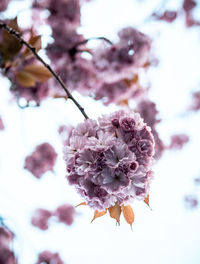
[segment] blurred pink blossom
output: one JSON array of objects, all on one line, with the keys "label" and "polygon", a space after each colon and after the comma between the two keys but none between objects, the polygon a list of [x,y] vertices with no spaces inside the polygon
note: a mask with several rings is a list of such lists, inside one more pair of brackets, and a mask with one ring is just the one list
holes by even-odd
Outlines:
[{"label": "blurred pink blossom", "polygon": [[30,155],[26,157],[25,162],[24,168],[31,172],[36,178],[41,178],[44,173],[48,171],[52,171],[55,163],[56,162],[57,154],[52,146],[48,143],[44,143],[36,147],[36,150]]},{"label": "blurred pink blossom", "polygon": [[37,209],[34,213],[31,221],[32,225],[35,225],[33,226],[37,227],[42,230],[47,230],[49,226],[49,220],[52,215],[53,214],[49,211],[44,209]]}]

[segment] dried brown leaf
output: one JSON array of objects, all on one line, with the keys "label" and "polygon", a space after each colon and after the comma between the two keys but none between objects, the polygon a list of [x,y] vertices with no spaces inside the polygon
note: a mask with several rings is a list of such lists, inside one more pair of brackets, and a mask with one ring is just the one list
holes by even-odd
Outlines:
[{"label": "dried brown leaf", "polygon": [[86,202],[83,202],[75,206],[75,208],[80,206],[83,205],[87,205]]},{"label": "dried brown leaf", "polygon": [[[22,46],[21,42],[16,38],[9,33],[7,31],[3,30],[2,35],[2,40],[3,38],[1,50],[4,56],[4,61],[12,60],[15,55],[21,50]],[[9,22],[8,26],[9,26],[18,32],[20,32],[18,25],[17,18],[14,19]]]},{"label": "dried brown leaf", "polygon": [[151,210],[152,210],[149,204],[149,196],[148,194],[144,200],[144,202],[148,205]]},{"label": "dried brown leaf", "polygon": [[144,200],[144,201],[149,207],[149,196],[148,194]]},{"label": "dried brown leaf", "polygon": [[119,105],[124,105],[122,106],[126,105],[124,106],[129,106],[129,104],[128,99],[124,99],[120,101],[119,100]]},{"label": "dried brown leaf", "polygon": [[116,203],[115,205],[107,209],[109,210],[110,217],[115,219],[118,224],[120,224],[121,207]]},{"label": "dried brown leaf", "polygon": [[94,216],[91,222],[93,222],[95,219],[104,215],[107,213],[107,209],[105,210],[100,212],[96,210],[94,213]]},{"label": "dried brown leaf", "polygon": [[68,99],[68,96],[63,96],[55,93],[53,96],[53,98],[58,99],[62,98],[66,100]]},{"label": "dried brown leaf", "polygon": [[52,75],[43,65],[27,65],[29,66],[25,66],[23,70],[32,75],[35,80],[35,81],[40,82],[46,82],[50,77],[51,79]]},{"label": "dried brown leaf", "polygon": [[131,225],[131,227],[134,221],[134,213],[132,207],[129,205],[125,205],[127,206],[122,205],[121,208],[125,219],[127,223]]},{"label": "dried brown leaf", "polygon": [[[41,37],[40,35],[36,36],[32,33],[31,34],[30,38],[28,42],[31,46],[35,47],[36,51],[38,52],[41,48]],[[25,49],[24,54],[25,56],[32,55],[32,53],[27,47],[26,50]]]},{"label": "dried brown leaf", "polygon": [[138,74],[135,74],[132,79],[126,79],[128,78],[123,79],[123,82],[129,87],[130,87],[134,84],[137,84],[139,80],[139,78]]},{"label": "dried brown leaf", "polygon": [[18,72],[16,75],[17,80],[19,84],[25,87],[31,87],[35,86],[35,80],[32,75],[25,71],[20,71],[22,72]]}]

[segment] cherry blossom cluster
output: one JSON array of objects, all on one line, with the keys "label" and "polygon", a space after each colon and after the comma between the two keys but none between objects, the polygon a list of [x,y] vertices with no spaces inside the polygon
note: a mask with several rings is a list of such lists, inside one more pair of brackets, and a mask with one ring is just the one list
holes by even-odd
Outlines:
[{"label": "cherry blossom cluster", "polygon": [[[88,41],[82,35],[78,33],[78,28],[81,24],[80,9],[82,2],[67,0],[61,0],[57,6],[53,5],[53,1],[39,1],[35,0],[33,6],[36,11],[41,12],[46,8],[50,13],[47,19],[47,23],[51,26],[52,32],[53,42],[49,44],[46,49],[48,57],[50,58],[55,70],[61,77],[69,89],[79,91],[80,93],[89,95],[98,100],[102,99],[105,104],[113,103],[118,103],[126,99],[136,96],[141,88],[139,77],[141,69],[145,69],[151,64],[150,59],[151,39],[147,36],[134,28],[128,27],[121,30],[118,34],[118,40],[115,44],[104,38],[100,38],[100,43],[96,48],[92,49],[87,46]],[[52,97],[64,97],[65,95],[53,78],[50,82],[51,89],[50,93]],[[87,59],[82,56],[83,52],[90,52],[91,58]]]},{"label": "cherry blossom cluster", "polygon": [[53,0],[34,0],[33,4],[33,8],[44,9],[48,9],[49,13],[48,21],[51,25],[57,23],[57,19],[59,19],[59,22],[63,22],[65,26],[65,24],[70,24],[76,26],[80,25],[80,4],[79,0],[60,0],[55,6],[55,1]]},{"label": "cherry blossom cluster", "polygon": [[121,110],[108,115],[105,115],[96,121],[89,119],[84,122],[79,124],[76,128],[72,129],[69,135],[69,142],[64,149],[64,156],[66,163],[68,175],[67,178],[70,184],[74,185],[87,204],[91,207],[98,210],[103,210],[112,206],[116,203],[120,205],[129,203],[135,199],[139,199],[144,200],[148,193],[149,189],[149,184],[152,177],[151,164],[152,166],[154,151],[154,140],[150,128],[143,121],[139,114],[132,111],[128,112]]},{"label": "cherry blossom cluster", "polygon": [[[103,42],[96,48],[91,51],[92,59],[87,59],[82,57],[82,52],[88,49],[85,43],[84,37],[76,33],[74,29],[69,26],[62,28],[62,38],[60,37],[61,33],[61,29],[58,23],[57,27],[57,31],[53,30],[54,42],[47,47],[47,53],[55,67],[56,71],[62,78],[70,90],[75,90],[80,92],[80,93],[89,95],[98,100],[103,99],[104,104],[117,103],[128,98],[134,97],[138,94],[138,90],[141,89],[139,81],[139,72],[147,67],[150,62],[150,55],[151,41],[148,36],[135,29],[130,27],[122,29],[118,34],[119,41],[113,44],[109,43],[109,44],[104,40],[100,41]],[[58,86],[53,78],[51,86],[56,88],[52,90],[53,95],[64,96],[63,92]]]},{"label": "cherry blossom cluster", "polygon": [[14,238],[14,234],[4,225],[0,225],[0,263],[5,264],[17,264],[17,260],[13,252],[12,247],[13,242]]},{"label": "cherry blossom cluster", "polygon": [[93,60],[92,60],[99,77],[100,76],[103,80],[102,83],[95,93],[95,99],[104,99],[104,103],[108,104],[113,102],[117,103],[124,100],[129,99],[138,95],[138,90],[142,89],[139,82],[140,80],[140,71],[146,67],[150,62],[151,39],[146,35],[135,29],[131,27],[127,27],[118,32],[119,41],[111,45],[101,46],[97,48],[94,52]]},{"label": "cherry blossom cluster", "polygon": [[200,26],[200,21],[194,18],[193,12],[197,5],[198,4],[196,0],[183,0],[181,8],[177,10],[166,10],[161,14],[157,13],[153,13],[152,15],[155,19],[164,21],[170,23],[177,19],[177,17],[181,16],[183,13],[184,15],[186,27],[199,26]]},{"label": "cherry blossom cluster", "polygon": [[25,162],[24,168],[30,172],[37,178],[41,178],[43,174],[47,172],[48,171],[52,171],[55,163],[56,162],[57,154],[52,146],[48,143],[44,143],[42,144],[37,146],[34,152],[30,155],[26,157]]},{"label": "cherry blossom cluster", "polygon": [[68,226],[72,224],[74,221],[75,214],[75,210],[74,207],[68,204],[64,204],[60,206],[55,210],[53,211],[52,212],[48,210],[39,208],[35,211],[31,220],[32,225],[42,230],[46,230],[49,228],[49,224],[50,218],[54,218],[57,222],[62,223]]},{"label": "cherry blossom cluster", "polygon": [[[96,100],[102,100],[105,104],[114,103],[118,103],[136,96],[145,89],[140,85],[141,71],[143,71],[151,65],[151,39],[146,35],[134,28],[128,27],[123,29],[118,32],[118,40],[114,43],[104,38],[100,37],[98,46],[92,49],[87,46],[88,40],[82,35],[77,32],[81,24],[80,8],[84,1],[74,0],[61,0],[55,6],[55,2],[51,0],[33,1],[33,14],[37,16],[45,10],[49,10],[49,16],[43,22],[51,27],[53,42],[49,43],[45,49],[55,71],[62,79],[69,89],[78,91],[82,94],[91,96]],[[53,76],[41,66],[37,65],[36,61],[27,50],[21,45],[20,41],[9,35],[9,33],[0,31],[0,65],[2,69],[2,73],[11,81],[11,91],[18,101],[19,105],[20,98],[26,99],[27,105],[33,101],[38,106],[42,100],[48,97],[58,98],[67,96],[63,90],[62,90],[55,79],[49,79]],[[22,29],[18,26],[17,19],[4,21],[10,26],[22,34],[29,44],[35,47],[38,52],[41,48],[41,38],[36,34],[37,29],[33,28]],[[83,52],[89,52],[91,57],[87,59],[83,56]]]}]

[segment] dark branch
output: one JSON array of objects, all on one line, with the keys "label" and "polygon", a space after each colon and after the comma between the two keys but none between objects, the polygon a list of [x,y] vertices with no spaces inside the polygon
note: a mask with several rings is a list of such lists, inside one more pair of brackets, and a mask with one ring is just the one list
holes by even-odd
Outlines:
[{"label": "dark branch", "polygon": [[54,72],[50,65],[45,62],[36,51],[35,47],[34,47],[27,42],[21,37],[20,33],[16,31],[12,28],[6,25],[4,22],[0,21],[0,29],[4,29],[5,30],[10,34],[19,40],[21,44],[25,45],[33,54],[37,59],[37,60],[41,62],[54,77],[58,82],[62,88],[63,88],[67,95],[68,99],[71,99],[73,102],[78,108],[86,119],[88,119],[88,117],[84,109],[75,99],[67,88],[62,80],[58,74]]}]

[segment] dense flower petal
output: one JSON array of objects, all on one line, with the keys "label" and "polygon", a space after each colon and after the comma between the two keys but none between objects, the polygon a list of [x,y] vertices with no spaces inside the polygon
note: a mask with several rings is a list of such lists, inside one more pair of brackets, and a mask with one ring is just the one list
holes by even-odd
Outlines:
[{"label": "dense flower petal", "polygon": [[98,122],[89,119],[79,125],[73,129],[68,142],[65,146],[64,151],[64,158],[66,162],[68,175],[67,177],[70,184],[75,185],[78,192],[85,200],[88,205],[96,210],[102,211],[112,206],[117,202],[119,205],[130,202],[134,199],[145,199],[148,193],[149,187],[149,183],[152,177],[151,166],[153,161],[154,149],[154,140],[149,127],[144,123],[139,114],[130,111],[128,112],[121,110],[105,116],[98,119]]}]

